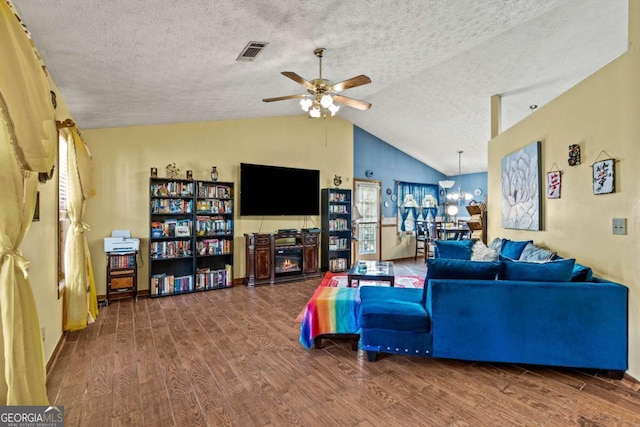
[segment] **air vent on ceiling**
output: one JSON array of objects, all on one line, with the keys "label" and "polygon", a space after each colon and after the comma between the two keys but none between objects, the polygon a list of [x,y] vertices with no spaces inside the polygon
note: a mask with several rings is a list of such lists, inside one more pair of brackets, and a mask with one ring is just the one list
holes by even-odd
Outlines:
[{"label": "air vent on ceiling", "polygon": [[267,42],[257,42],[253,41],[248,43],[240,54],[235,61],[253,61],[256,57],[268,44]]}]

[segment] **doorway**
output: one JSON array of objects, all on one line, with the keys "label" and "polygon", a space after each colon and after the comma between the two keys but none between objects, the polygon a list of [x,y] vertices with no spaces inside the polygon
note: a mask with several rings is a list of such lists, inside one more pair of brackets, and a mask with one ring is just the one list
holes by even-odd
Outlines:
[{"label": "doorway", "polygon": [[356,222],[354,237],[356,242],[355,260],[381,260],[380,236],[381,224],[381,181],[371,180],[354,179],[354,190],[355,204],[361,216]]}]

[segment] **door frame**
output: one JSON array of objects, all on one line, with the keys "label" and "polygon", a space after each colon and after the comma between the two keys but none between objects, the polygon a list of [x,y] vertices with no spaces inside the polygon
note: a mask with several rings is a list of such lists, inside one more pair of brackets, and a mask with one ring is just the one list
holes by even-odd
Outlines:
[{"label": "door frame", "polygon": [[[382,261],[382,181],[380,180],[353,178],[353,187],[352,191],[354,199],[354,205],[357,200],[356,195],[356,188],[357,182],[369,183],[375,183],[379,186],[378,203],[378,219],[376,236],[377,242],[376,241],[377,253],[377,261]],[[354,259],[358,259],[358,249],[359,243],[356,243],[354,253]],[[359,232],[358,237],[359,239]]]}]

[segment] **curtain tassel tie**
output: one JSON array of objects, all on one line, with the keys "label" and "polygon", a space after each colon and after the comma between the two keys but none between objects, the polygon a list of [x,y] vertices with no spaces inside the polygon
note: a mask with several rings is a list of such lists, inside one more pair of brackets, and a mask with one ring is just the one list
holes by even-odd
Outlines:
[{"label": "curtain tassel tie", "polygon": [[87,224],[83,222],[79,221],[76,221],[71,224],[73,225],[75,234],[79,234],[84,232],[86,229],[86,231],[90,231],[90,226]]},{"label": "curtain tassel tie", "polygon": [[28,269],[31,263],[25,259],[22,255],[21,251],[17,249],[12,249],[0,248],[0,259],[7,257],[13,257],[14,261],[17,266],[22,272],[26,280],[28,277]]}]

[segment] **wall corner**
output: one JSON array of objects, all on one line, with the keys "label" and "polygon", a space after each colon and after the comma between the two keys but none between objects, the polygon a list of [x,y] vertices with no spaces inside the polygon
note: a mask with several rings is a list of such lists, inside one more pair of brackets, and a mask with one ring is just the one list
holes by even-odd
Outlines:
[{"label": "wall corner", "polygon": [[628,3],[628,51],[634,54],[640,53],[640,0],[629,0]]}]

